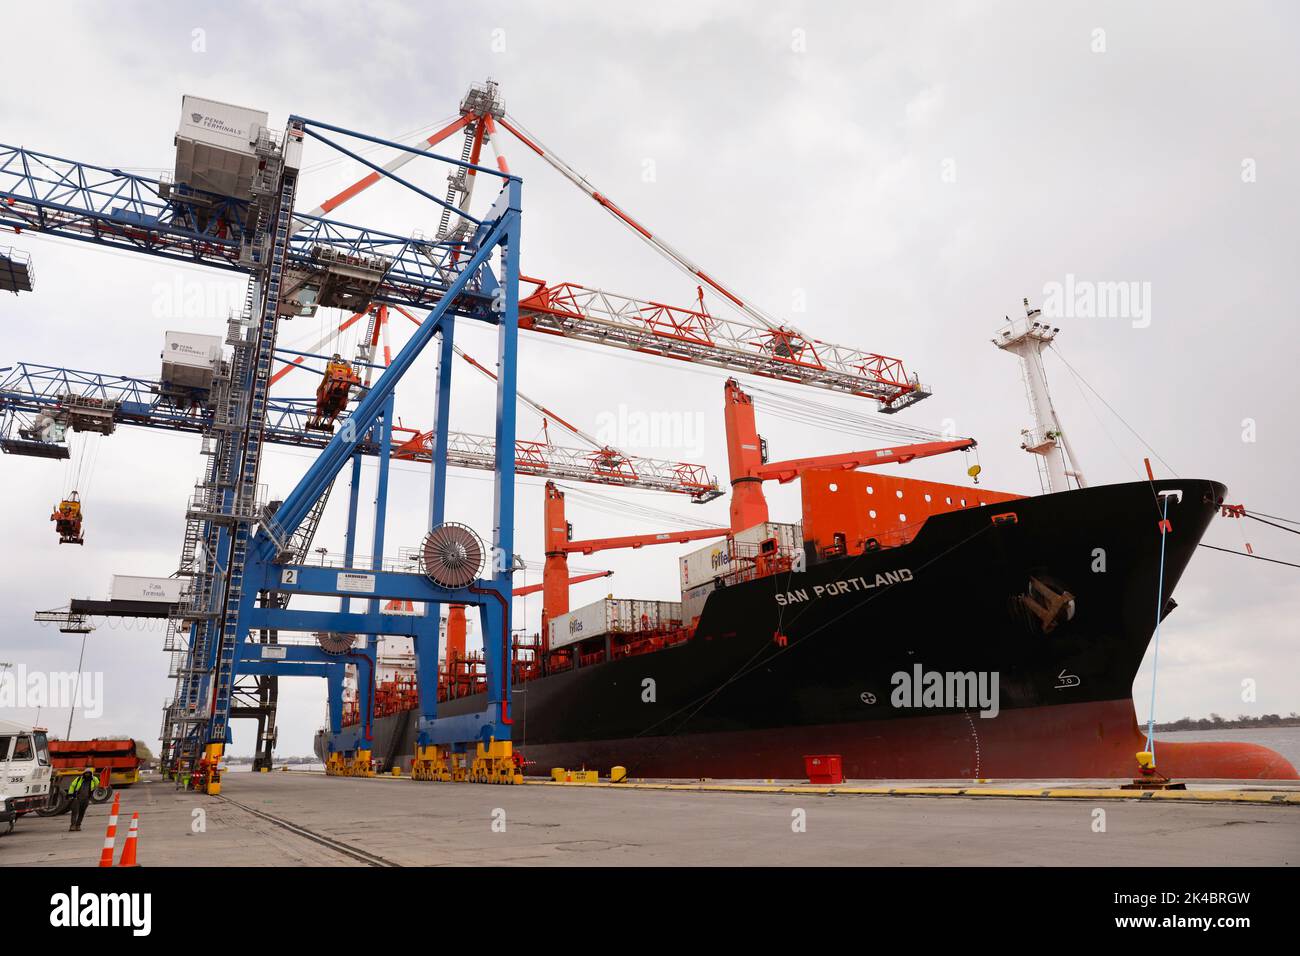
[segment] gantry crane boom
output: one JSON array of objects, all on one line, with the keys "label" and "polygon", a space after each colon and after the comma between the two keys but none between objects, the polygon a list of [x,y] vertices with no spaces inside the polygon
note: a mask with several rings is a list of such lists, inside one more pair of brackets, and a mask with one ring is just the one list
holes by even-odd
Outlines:
[{"label": "gantry crane boom", "polygon": [[[547,474],[561,478],[579,476],[578,480],[649,490],[675,490],[690,493],[698,503],[720,496],[715,482],[701,465],[633,456],[600,441],[538,401],[516,390],[519,400],[589,444],[591,449],[585,452],[553,445],[549,442],[516,441],[518,470],[535,475]],[[479,436],[453,435],[449,436],[449,453],[465,460],[473,458],[491,463],[492,449]],[[398,427],[397,431],[410,435],[394,449],[394,457],[419,459],[432,453],[433,433]],[[324,347],[363,316],[364,311],[353,314],[315,344],[315,348]],[[372,307],[375,314],[370,339],[372,344],[387,327],[387,306]],[[453,352],[491,380],[496,381],[496,373],[454,344]],[[300,356],[279,369],[271,378],[272,384],[302,365]],[[418,327],[420,320],[400,305],[395,309]]]},{"label": "gantry crane boom", "polygon": [[570,283],[550,285],[539,279],[520,277],[538,287],[520,301],[520,328],[743,373],[875,399],[883,412],[893,413],[930,395],[915,376],[908,373],[899,359],[809,339],[787,330],[766,328],[740,319],[711,315],[700,298],[693,309],[640,299]]},{"label": "gantry crane boom", "polygon": [[[698,284],[696,305],[690,308],[617,294],[564,281],[553,285],[534,279],[537,289],[520,302],[520,328],[707,365],[731,372],[762,376],[874,399],[884,413],[894,413],[930,395],[929,390],[896,358],[812,339],[789,322],[780,322],[686,257],[681,251],[634,218],[502,109],[496,84],[489,80],[486,85],[475,84],[461,103],[461,124],[444,127],[445,134],[464,127],[469,168],[449,192],[449,198],[459,190],[458,216],[467,212],[482,144],[491,142],[501,172],[510,169],[492,138],[498,124]],[[737,318],[713,316],[703,302],[705,286],[741,315]],[[379,180],[373,172],[319,208],[328,211]],[[448,203],[443,210],[444,229],[451,214]]]},{"label": "gantry crane boom", "polygon": [[[43,415],[81,431],[80,421],[100,432],[122,424],[201,434],[211,426],[211,413],[198,406],[177,407],[159,394],[161,387],[157,381],[24,363],[0,370],[0,445],[5,451],[51,458],[62,445],[39,439],[37,421]],[[717,496],[717,483],[703,465],[637,457],[611,462],[592,451],[516,439],[516,469],[519,474],[705,497]],[[316,407],[311,399],[270,397],[267,402],[266,442],[322,449],[332,436],[305,427]],[[495,457],[495,441],[492,437],[453,432],[449,434],[448,465],[475,470],[492,470]],[[432,432],[394,426],[394,431],[410,436],[392,444],[392,459],[430,462]],[[359,451],[370,456],[379,455],[379,446],[365,437],[358,442]]]}]

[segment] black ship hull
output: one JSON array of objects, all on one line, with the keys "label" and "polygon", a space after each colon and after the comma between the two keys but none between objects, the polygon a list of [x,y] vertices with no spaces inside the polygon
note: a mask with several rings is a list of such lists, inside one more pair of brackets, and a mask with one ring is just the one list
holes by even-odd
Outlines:
[{"label": "black ship hull", "polygon": [[[1204,479],[1093,487],[931,516],[911,542],[718,589],[709,596],[693,639],[678,646],[537,678],[514,688],[512,736],[533,773],[547,774],[551,767],[626,767],[632,777],[802,778],[806,754],[839,754],[849,778],[1131,777],[1142,741],[1133,717],[1132,684],[1158,619],[1174,608],[1170,597],[1223,498],[1224,486]],[[1185,745],[1160,750],[1161,769],[1195,777],[1291,777],[1296,770],[1271,751],[1239,744],[1220,752]],[[416,716],[411,712],[375,720],[370,751],[385,767],[409,762],[416,743]],[[1043,598],[1031,580],[1067,602],[1048,626],[1029,607]],[[483,711],[483,695],[440,703],[439,716]],[[1168,534],[1161,535],[1161,492],[1170,492]]]}]

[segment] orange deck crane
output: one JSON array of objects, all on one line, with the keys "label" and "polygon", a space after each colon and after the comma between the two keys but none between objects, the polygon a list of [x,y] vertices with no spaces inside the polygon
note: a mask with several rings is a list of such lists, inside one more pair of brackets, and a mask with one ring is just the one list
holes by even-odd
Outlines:
[{"label": "orange deck crane", "polygon": [[730,505],[731,531],[739,532],[768,521],[768,508],[762,487],[762,482],[773,480],[786,483],[809,471],[835,469],[854,470],[864,466],[908,462],[914,459],[970,449],[977,445],[973,438],[916,443],[876,449],[774,462],[766,461],[765,444],[757,432],[753,399],[740,386],[736,379],[731,378],[724,385],[726,438],[732,495]]},{"label": "orange deck crane", "polygon": [[[645,546],[688,542],[724,536],[730,533],[729,528],[711,528],[578,540],[572,539],[572,528],[565,514],[565,495],[551,480],[545,484],[544,540],[545,560],[543,572],[543,601],[540,654],[546,668],[550,667],[549,620],[569,611],[568,555],[576,553],[585,555],[602,551],[625,548],[639,549]],[[570,651],[556,651],[564,655]]]}]

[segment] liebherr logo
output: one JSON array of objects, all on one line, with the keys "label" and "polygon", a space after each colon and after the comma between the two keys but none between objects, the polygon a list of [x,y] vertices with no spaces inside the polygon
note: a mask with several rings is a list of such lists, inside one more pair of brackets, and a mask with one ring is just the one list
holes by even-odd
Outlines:
[{"label": "liebherr logo", "polygon": [[66,928],[95,927],[128,927],[136,937],[148,936],[151,931],[151,893],[115,893],[81,892],[75,884],[68,893],[54,894],[51,898],[50,924],[55,927]]}]

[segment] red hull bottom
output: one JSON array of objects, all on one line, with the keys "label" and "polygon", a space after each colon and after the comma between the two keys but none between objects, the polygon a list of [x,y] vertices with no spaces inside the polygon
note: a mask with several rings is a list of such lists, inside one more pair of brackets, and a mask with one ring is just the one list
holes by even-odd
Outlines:
[{"label": "red hull bottom", "polygon": [[[632,777],[743,779],[804,779],[803,756],[810,754],[840,754],[846,779],[1131,778],[1137,774],[1135,754],[1146,747],[1131,699],[1004,711],[993,719],[950,715],[884,720],[862,723],[549,744],[518,743],[532,774],[547,775],[552,767],[607,769],[622,764]],[[1156,743],[1157,769],[1173,779],[1300,780],[1292,763],[1270,749],[1255,744],[1219,742]]]}]

